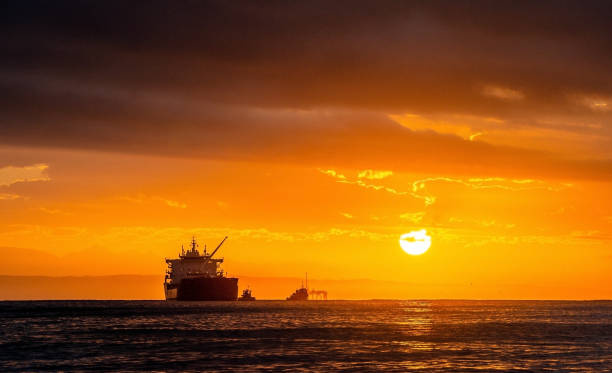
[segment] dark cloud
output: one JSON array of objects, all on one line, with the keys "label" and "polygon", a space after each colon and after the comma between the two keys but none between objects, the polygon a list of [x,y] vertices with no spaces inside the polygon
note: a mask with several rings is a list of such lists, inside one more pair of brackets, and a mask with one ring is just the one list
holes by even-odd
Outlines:
[{"label": "dark cloud", "polygon": [[[451,136],[412,132],[389,121],[385,114],[410,112],[425,115],[462,114],[503,118],[508,126],[539,129],[538,118],[552,116],[597,123],[595,135],[609,140],[611,111],[594,109],[582,103],[581,98],[608,100],[612,97],[612,25],[612,2],[523,2],[388,1],[306,2],[100,2],[91,1],[47,2],[4,2],[0,17],[0,38],[1,142],[7,144],[81,148],[220,158],[276,158],[316,162],[329,159],[345,163],[376,163],[395,158],[398,167],[409,169],[411,160],[450,165],[449,169],[484,169],[496,162],[509,170],[532,170],[538,165],[556,175],[583,174],[592,169],[597,178],[609,175],[610,167],[604,162],[584,164],[572,161],[557,161],[542,153],[470,143]],[[491,85],[520,92],[521,99],[507,100],[482,94]],[[571,127],[571,131],[586,132],[582,126]]]}]

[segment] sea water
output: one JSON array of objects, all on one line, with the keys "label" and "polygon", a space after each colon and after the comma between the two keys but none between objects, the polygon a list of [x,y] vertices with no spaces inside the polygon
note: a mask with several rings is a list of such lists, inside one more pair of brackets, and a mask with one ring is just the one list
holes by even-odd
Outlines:
[{"label": "sea water", "polygon": [[256,371],[275,370],[298,371],[449,371],[612,371],[612,301],[577,302],[551,301],[423,301],[316,301],[298,302],[276,301],[231,302],[97,301],[58,301],[0,302],[0,371],[77,371],[90,370],[117,371]]}]

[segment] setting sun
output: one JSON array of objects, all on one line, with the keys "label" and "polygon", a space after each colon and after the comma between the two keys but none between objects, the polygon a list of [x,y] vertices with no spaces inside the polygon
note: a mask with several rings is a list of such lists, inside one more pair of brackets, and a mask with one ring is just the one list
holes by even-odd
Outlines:
[{"label": "setting sun", "polygon": [[420,255],[424,253],[428,250],[431,245],[431,236],[427,235],[425,228],[420,230],[411,232],[403,234],[400,238],[399,243],[402,249],[407,253],[411,255]]}]

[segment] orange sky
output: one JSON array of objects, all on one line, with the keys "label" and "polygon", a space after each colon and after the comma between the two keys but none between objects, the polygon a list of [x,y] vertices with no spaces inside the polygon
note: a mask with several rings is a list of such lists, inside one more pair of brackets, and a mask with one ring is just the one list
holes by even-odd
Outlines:
[{"label": "orange sky", "polygon": [[[91,152],[9,148],[2,151],[29,156],[33,151],[48,162],[24,167],[2,168],[3,195],[0,241],[5,259],[0,268],[2,275],[72,275],[155,274],[164,272],[163,258],[173,256],[192,235],[212,247],[225,235],[231,237],[220,253],[228,259],[225,268],[231,274],[255,277],[299,277],[305,270],[317,279],[369,279],[417,283],[422,296],[440,297],[440,286],[462,287],[455,297],[491,297],[491,285],[513,289],[507,296],[520,298],[524,287],[537,286],[553,287],[554,297],[580,298],[609,297],[610,269],[611,203],[608,197],[609,183],[583,180],[484,178],[475,175],[417,174],[377,170],[339,169],[329,165],[313,166],[195,160]],[[432,238],[431,249],[421,256],[409,256],[402,251],[397,242],[402,233],[424,228]],[[43,253],[61,257],[50,261]],[[34,249],[41,252],[24,251],[10,248]]]},{"label": "orange sky", "polygon": [[[600,33],[607,23],[596,9],[557,8],[552,16],[547,8],[532,3],[524,11],[542,18],[520,17],[520,10],[483,5],[481,17],[470,18],[475,9],[454,4],[454,11],[431,4],[407,9],[397,4],[375,13],[357,5],[351,15],[323,2],[319,7],[285,5],[279,10],[217,5],[196,15],[223,14],[228,22],[196,17],[180,10],[168,15],[160,4],[151,8],[139,28],[132,25],[134,9],[100,9],[89,15],[103,31],[89,29],[91,23],[63,23],[42,12],[31,19],[16,11],[7,27],[21,28],[21,40],[0,39],[8,58],[0,67],[0,86],[8,99],[0,119],[0,275],[67,275],[164,274],[164,257],[175,256],[192,235],[211,247],[228,234],[229,238],[222,251],[229,274],[254,277],[300,277],[306,270],[315,280],[377,280],[379,285],[343,291],[342,297],[501,298],[554,298],[587,299],[612,297],[612,130],[612,81],[609,60],[610,34]],[[432,240],[431,249],[421,256],[406,255],[397,240],[404,233],[425,228]],[[590,21],[576,24],[572,17],[577,11]],[[508,27],[510,19],[521,27]]]}]

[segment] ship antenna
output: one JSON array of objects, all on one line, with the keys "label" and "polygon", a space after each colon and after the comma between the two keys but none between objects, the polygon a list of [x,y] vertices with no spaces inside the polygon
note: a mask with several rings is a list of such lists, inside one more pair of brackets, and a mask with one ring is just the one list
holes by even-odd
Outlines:
[{"label": "ship antenna", "polygon": [[197,244],[195,238],[195,236],[192,236],[192,243],[191,241],[192,251],[195,252],[196,250]]},{"label": "ship antenna", "polygon": [[306,274],[306,289],[308,289],[308,282],[307,271]]}]

